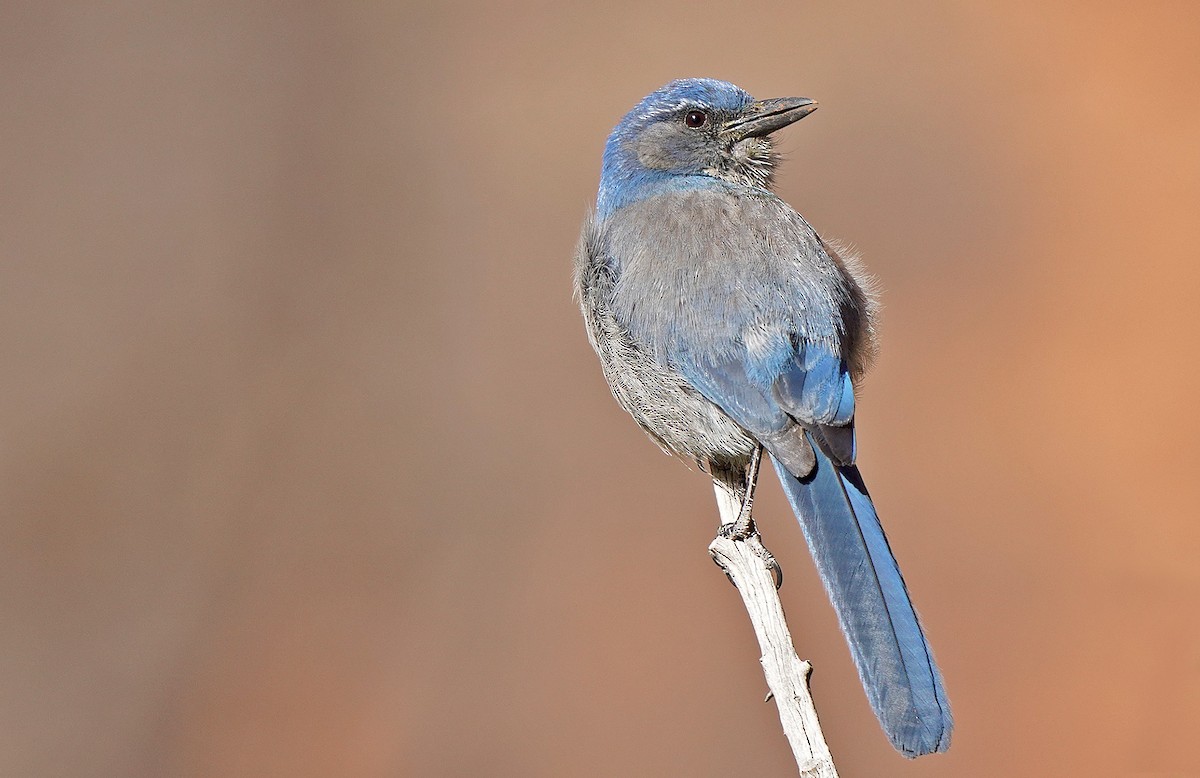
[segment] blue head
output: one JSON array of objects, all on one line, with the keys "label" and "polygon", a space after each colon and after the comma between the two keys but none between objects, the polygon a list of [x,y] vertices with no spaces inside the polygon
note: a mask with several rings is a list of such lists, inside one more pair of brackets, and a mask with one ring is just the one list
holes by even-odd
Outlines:
[{"label": "blue head", "polygon": [[776,159],[768,135],[814,111],[817,103],[806,98],[782,98],[759,101],[733,84],[713,79],[684,79],[671,82],[647,96],[621,120],[609,137],[603,156],[602,177],[597,206],[601,218],[627,203],[665,189],[704,185],[704,179],[721,180],[742,186],[769,187]]}]

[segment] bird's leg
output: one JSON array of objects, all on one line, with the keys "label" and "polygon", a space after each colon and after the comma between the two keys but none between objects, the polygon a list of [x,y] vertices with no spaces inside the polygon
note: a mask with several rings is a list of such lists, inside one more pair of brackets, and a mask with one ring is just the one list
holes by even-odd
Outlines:
[{"label": "bird's leg", "polygon": [[723,528],[723,534],[730,539],[739,540],[744,540],[756,532],[752,516],[752,508],[755,489],[760,468],[762,449],[761,445],[756,445],[751,457],[750,462],[745,471],[745,487],[737,520]]},{"label": "bird's leg", "polygon": [[769,551],[763,544],[752,517],[753,499],[761,464],[762,446],[757,444],[752,454],[750,462],[745,471],[744,490],[738,515],[734,522],[721,526],[720,534],[728,539],[746,542],[772,572],[777,589],[781,587],[783,580],[782,569]]}]

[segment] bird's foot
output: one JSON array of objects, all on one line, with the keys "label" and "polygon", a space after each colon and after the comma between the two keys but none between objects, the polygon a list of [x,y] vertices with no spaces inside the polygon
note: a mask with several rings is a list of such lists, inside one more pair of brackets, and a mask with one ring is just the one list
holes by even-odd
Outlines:
[{"label": "bird's foot", "polygon": [[736,541],[744,541],[752,536],[757,534],[756,526],[752,520],[744,520],[740,518],[736,521],[719,525],[718,534],[722,537]]},{"label": "bird's foot", "polygon": [[783,581],[783,575],[782,568],[769,550],[762,544],[760,535],[756,532],[745,540],[754,552],[763,562],[768,569],[772,574],[775,584],[776,591],[781,588]]},{"label": "bird's foot", "polygon": [[718,530],[719,535],[730,540],[744,542],[749,546],[752,552],[762,560],[764,564],[772,574],[777,591],[782,586],[783,580],[782,568],[769,550],[764,545],[753,521],[744,521],[740,520],[721,525]]}]

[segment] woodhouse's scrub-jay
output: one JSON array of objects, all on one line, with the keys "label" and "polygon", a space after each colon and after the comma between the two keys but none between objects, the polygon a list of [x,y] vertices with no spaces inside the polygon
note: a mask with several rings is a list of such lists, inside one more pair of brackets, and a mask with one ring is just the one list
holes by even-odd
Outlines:
[{"label": "woodhouse's scrub-jay", "polygon": [[676,80],[646,97],[613,129],[603,153],[602,176],[595,211],[585,222],[576,256],[575,283],[589,335],[616,400],[664,450],[696,464],[743,503],[742,514],[729,532],[750,532],[749,501],[761,451],[767,451],[802,528],[850,647],[870,703],[894,746],[909,757],[948,749],[953,723],[941,676],[855,461],[855,389],[875,352],[874,301],[858,261],[831,248],[802,217],[771,191],[774,156],[769,135],[814,111],[815,102],[801,97],[757,101],[735,85],[711,79]]}]

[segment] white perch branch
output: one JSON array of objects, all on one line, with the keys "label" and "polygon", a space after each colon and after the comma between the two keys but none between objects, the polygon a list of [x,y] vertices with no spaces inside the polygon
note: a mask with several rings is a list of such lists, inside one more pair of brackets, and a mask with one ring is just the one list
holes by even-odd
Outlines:
[{"label": "white perch branch", "polygon": [[[831,755],[822,733],[808,684],[811,665],[797,656],[776,589],[774,576],[765,560],[765,549],[756,533],[745,540],[732,540],[719,535],[708,548],[712,556],[738,589],[751,620],[762,654],[760,658],[768,686],[777,706],[782,726],[793,751],[800,774],[805,778],[836,778],[837,774]],[[740,505],[736,497],[718,486],[716,492],[722,523],[729,524],[737,518]]]}]

